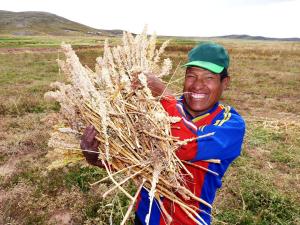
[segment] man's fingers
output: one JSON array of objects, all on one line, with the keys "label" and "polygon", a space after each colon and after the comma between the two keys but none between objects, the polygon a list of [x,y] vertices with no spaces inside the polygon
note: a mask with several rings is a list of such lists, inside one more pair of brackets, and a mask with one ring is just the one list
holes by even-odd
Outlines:
[{"label": "man's fingers", "polygon": [[88,125],[84,131],[83,136],[87,137],[87,136],[91,135],[89,134],[93,131],[93,127],[94,126],[90,125],[89,126]]},{"label": "man's fingers", "polygon": [[95,151],[97,151],[98,145],[99,147],[99,142],[96,140],[96,136],[98,133],[96,129],[91,125],[86,128],[82,137],[80,145],[82,149],[87,149]]},{"label": "man's fingers", "polygon": [[98,132],[97,131],[93,126],[93,128],[91,134],[92,136],[96,136]]},{"label": "man's fingers", "polygon": [[93,143],[95,140],[96,134],[97,136],[97,131],[96,130],[92,130],[87,137],[87,141],[90,143]]},{"label": "man's fingers", "polygon": [[83,141],[86,142],[90,143],[94,141],[95,137],[97,134],[97,132],[95,128],[91,125],[87,127],[84,132],[82,138]]},{"label": "man's fingers", "polygon": [[92,145],[92,149],[96,151],[98,151],[99,141],[97,141],[96,138]]}]

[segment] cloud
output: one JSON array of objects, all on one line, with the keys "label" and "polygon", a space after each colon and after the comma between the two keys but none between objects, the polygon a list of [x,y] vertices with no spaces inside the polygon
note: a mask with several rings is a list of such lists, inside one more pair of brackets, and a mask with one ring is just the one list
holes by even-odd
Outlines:
[{"label": "cloud", "polygon": [[231,0],[225,1],[227,0],[223,1],[223,4],[227,5],[227,4],[231,6],[252,6],[267,5],[279,3],[289,2],[296,1],[298,0]]}]

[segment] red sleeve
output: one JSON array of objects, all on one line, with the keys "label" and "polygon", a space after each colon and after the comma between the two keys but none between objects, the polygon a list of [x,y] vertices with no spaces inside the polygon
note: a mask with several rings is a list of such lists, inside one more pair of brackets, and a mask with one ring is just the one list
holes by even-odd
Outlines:
[{"label": "red sleeve", "polygon": [[160,101],[162,105],[165,110],[169,115],[170,116],[178,116],[178,112],[176,108],[177,101],[175,97],[173,96],[164,96]]},{"label": "red sleeve", "polygon": [[[179,121],[181,122],[173,123],[171,124],[172,130],[171,129],[173,137],[177,137],[181,140],[183,140],[196,137],[196,134],[195,134],[185,126],[183,120]],[[176,151],[176,155],[182,160],[188,160],[195,157],[195,156],[197,152],[197,144],[194,140],[185,145]],[[165,110],[169,115],[170,116],[182,117],[178,110],[176,106],[177,105],[177,101],[175,97],[173,96],[166,96],[165,98],[161,100],[161,103]]]}]

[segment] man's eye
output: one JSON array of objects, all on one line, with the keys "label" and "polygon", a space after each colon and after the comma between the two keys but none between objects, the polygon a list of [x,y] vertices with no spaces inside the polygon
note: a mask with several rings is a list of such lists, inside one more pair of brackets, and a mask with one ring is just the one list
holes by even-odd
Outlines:
[{"label": "man's eye", "polygon": [[188,74],[185,76],[188,78],[194,78],[195,76],[196,75]]}]

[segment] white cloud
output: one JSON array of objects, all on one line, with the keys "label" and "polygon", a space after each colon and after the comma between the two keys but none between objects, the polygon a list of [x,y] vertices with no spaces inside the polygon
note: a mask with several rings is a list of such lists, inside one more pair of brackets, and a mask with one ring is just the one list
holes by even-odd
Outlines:
[{"label": "white cloud", "polygon": [[295,1],[297,0],[230,0],[226,1],[222,1],[224,4],[232,6],[241,6],[241,7],[265,5],[275,4],[283,2],[288,2]]}]

